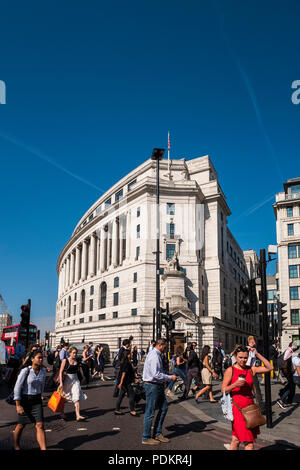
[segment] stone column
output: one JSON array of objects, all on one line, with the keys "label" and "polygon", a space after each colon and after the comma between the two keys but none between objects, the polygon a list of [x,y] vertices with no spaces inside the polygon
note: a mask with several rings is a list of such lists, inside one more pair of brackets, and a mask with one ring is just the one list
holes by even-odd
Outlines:
[{"label": "stone column", "polygon": [[104,227],[102,227],[100,237],[101,237],[100,246],[100,269],[101,273],[105,271],[105,240],[107,233],[106,231],[105,233]]},{"label": "stone column", "polygon": [[119,265],[122,265],[123,263],[123,253],[125,241],[125,218],[124,216],[120,216],[119,221]]},{"label": "stone column", "polygon": [[100,236],[101,236],[98,232],[97,237],[97,243],[96,256],[97,260],[96,265],[96,272],[98,273],[100,270],[100,245],[101,247],[100,242]]},{"label": "stone column", "polygon": [[68,290],[70,283],[70,258],[68,255],[66,263],[66,286]]},{"label": "stone column", "polygon": [[131,212],[130,209],[127,213],[126,222],[126,260],[130,260],[129,259],[131,255],[131,248],[130,250],[131,244]]},{"label": "stone column", "polygon": [[89,259],[89,276],[91,277],[95,275],[96,271],[95,272],[96,256],[96,239],[94,234],[92,234],[90,240]]},{"label": "stone column", "polygon": [[70,287],[72,287],[74,283],[74,261],[75,255],[73,251],[70,256],[71,256],[70,271]]},{"label": "stone column", "polygon": [[81,279],[84,280],[86,279],[87,275],[87,241],[85,240],[83,240],[82,245],[82,255],[81,274]]},{"label": "stone column", "polygon": [[118,237],[118,231],[119,225],[118,220],[117,218],[113,220],[112,233],[112,261],[113,267],[117,267],[118,263]]},{"label": "stone column", "polygon": [[75,262],[75,284],[78,284],[80,277],[80,247],[78,246],[76,247]]},{"label": "stone column", "polygon": [[59,279],[58,283],[59,289],[59,297],[61,296],[62,292],[62,272],[60,269],[59,274]]},{"label": "stone column", "polygon": [[110,230],[110,224],[108,224],[107,237],[107,245],[106,262],[106,269],[108,269],[110,265],[110,241],[111,237]]}]

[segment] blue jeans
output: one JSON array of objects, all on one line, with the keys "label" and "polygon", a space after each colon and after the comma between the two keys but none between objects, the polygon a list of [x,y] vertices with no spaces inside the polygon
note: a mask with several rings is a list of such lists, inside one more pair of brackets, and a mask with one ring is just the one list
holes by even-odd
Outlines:
[{"label": "blue jeans", "polygon": [[[173,374],[179,376],[183,379],[183,380],[186,387],[186,375],[183,370],[176,367],[174,367],[174,369]],[[167,389],[171,391],[176,381],[171,381]]]},{"label": "blue jeans", "polygon": [[142,438],[143,441],[148,441],[151,437],[151,429],[152,421],[154,417],[156,408],[158,409],[158,413],[154,424],[153,435],[154,438],[162,433],[162,426],[166,415],[168,410],[168,404],[165,396],[164,389],[164,384],[148,384],[144,383],[144,388],[146,396],[146,406],[144,418],[144,430]]}]

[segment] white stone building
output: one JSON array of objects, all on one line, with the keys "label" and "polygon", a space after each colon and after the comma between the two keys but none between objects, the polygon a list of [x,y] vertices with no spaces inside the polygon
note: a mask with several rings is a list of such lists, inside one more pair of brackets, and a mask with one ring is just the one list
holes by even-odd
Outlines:
[{"label": "white stone building", "polygon": [[299,331],[300,323],[299,319],[300,305],[300,178],[295,178],[287,181],[284,185],[284,191],[276,194],[276,201],[273,206],[276,219],[276,225],[278,252],[278,267],[276,276],[277,282],[277,288],[280,299],[280,301],[288,305],[283,309],[288,311],[284,316],[288,317],[284,323],[281,348],[286,348],[291,341],[299,341]]},{"label": "white stone building", "polygon": [[0,334],[1,336],[4,327],[12,325],[12,317],[11,315],[7,313],[2,313],[4,314],[0,314]]},{"label": "white stone building", "polygon": [[[80,220],[68,242],[61,252],[57,264],[59,282],[55,329],[56,337],[75,342],[88,341],[108,343],[112,351],[116,351],[124,338],[133,335],[135,344],[146,349],[152,337],[152,321],[155,304],[156,198],[156,162],[149,159],[118,182],[96,201]],[[219,183],[216,171],[209,157],[205,156],[190,160],[180,159],[171,161],[169,176],[167,159],[160,162],[160,232],[161,266],[164,270],[161,280],[161,306],[169,302],[176,321],[176,328],[173,334],[175,343],[185,342],[187,336],[198,342],[200,348],[205,344],[212,346],[217,341],[222,341],[226,351],[231,351],[236,342],[245,342],[248,334],[257,334],[254,316],[242,317],[239,313],[239,286],[249,278],[243,252],[227,227],[227,218],[231,213]]]}]

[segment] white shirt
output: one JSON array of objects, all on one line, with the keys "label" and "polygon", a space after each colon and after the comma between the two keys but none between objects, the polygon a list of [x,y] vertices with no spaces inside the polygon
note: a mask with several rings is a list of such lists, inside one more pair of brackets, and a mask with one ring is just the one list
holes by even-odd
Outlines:
[{"label": "white shirt", "polygon": [[292,358],[292,362],[295,370],[295,374],[294,372],[293,376],[298,377],[299,375],[298,376],[297,366],[300,367],[300,359],[298,355]]}]

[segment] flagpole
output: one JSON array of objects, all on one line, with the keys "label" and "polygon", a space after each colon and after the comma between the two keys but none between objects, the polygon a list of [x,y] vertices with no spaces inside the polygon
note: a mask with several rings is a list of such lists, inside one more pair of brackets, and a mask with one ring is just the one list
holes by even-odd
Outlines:
[{"label": "flagpole", "polygon": [[168,176],[170,180],[170,134],[168,130]]}]

